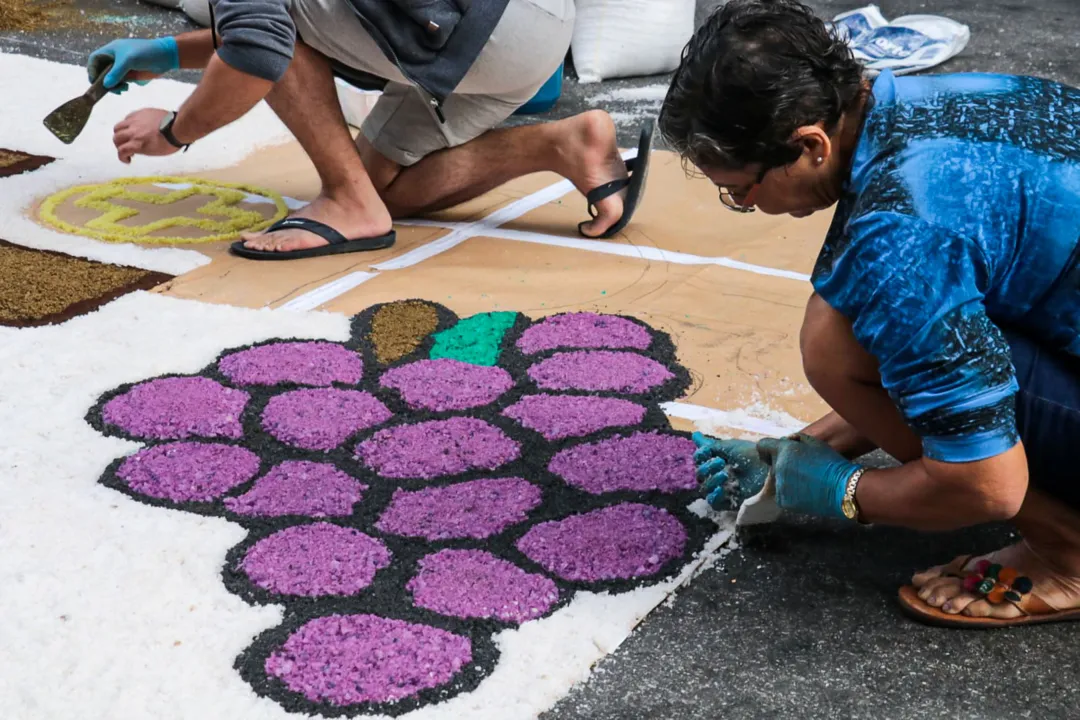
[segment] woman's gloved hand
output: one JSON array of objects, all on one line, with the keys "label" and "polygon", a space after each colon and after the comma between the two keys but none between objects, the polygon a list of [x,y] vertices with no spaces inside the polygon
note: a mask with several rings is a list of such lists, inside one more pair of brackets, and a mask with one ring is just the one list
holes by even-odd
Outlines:
[{"label": "woman's gloved hand", "polygon": [[744,500],[758,493],[763,486],[769,470],[768,466],[762,459],[754,442],[739,440],[727,440],[708,437],[696,431],[692,437],[698,448],[694,456],[698,480],[702,482],[708,503],[716,510],[737,510]]},{"label": "woman's gloved hand", "polygon": [[178,45],[173,37],[153,39],[124,39],[114,40],[91,54],[88,60],[88,75],[92,84],[109,64],[113,64],[105,79],[105,87],[115,93],[120,93],[127,89],[127,80],[143,84],[156,77],[179,68],[180,63]]},{"label": "woman's gloved hand", "polygon": [[783,509],[810,515],[844,518],[841,506],[847,487],[847,482],[859,466],[843,457],[824,442],[802,434],[790,438],[780,439],[772,438],[761,440],[757,445],[757,449],[765,463],[774,468],[775,474],[777,504]]}]

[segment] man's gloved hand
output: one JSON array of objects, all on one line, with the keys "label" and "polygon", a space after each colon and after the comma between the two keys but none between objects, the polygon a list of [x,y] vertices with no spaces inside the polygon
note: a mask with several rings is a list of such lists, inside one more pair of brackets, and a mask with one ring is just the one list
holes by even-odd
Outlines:
[{"label": "man's gloved hand", "polygon": [[758,493],[763,486],[769,470],[768,466],[760,456],[755,443],[741,440],[725,440],[708,437],[696,431],[692,437],[698,448],[694,456],[698,480],[703,483],[709,504],[716,510],[737,510],[744,500]]},{"label": "man's gloved hand", "polygon": [[772,438],[761,440],[757,445],[757,449],[765,463],[774,468],[775,474],[777,503],[782,509],[813,515],[844,518],[841,506],[849,479],[859,466],[849,461],[822,441],[802,434],[791,438],[781,439]]},{"label": "man's gloved hand", "polygon": [[175,39],[171,37],[153,39],[124,39],[114,40],[91,54],[88,61],[88,75],[92,84],[111,62],[112,66],[105,79],[105,87],[115,93],[120,93],[127,89],[127,80],[143,84],[160,75],[179,68],[179,50]]}]

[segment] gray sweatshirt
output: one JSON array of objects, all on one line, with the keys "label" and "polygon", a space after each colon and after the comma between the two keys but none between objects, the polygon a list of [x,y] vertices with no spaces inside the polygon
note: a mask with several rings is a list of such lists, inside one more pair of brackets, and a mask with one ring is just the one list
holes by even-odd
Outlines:
[{"label": "gray sweatshirt", "polygon": [[[470,68],[501,18],[509,0],[340,0],[350,4],[360,20],[389,59],[401,69],[402,73],[430,95],[436,110],[453,91]],[[211,0],[214,20],[219,37],[218,56],[235,69],[274,82],[280,79],[291,61],[296,38],[296,28],[289,11],[292,0]]]}]

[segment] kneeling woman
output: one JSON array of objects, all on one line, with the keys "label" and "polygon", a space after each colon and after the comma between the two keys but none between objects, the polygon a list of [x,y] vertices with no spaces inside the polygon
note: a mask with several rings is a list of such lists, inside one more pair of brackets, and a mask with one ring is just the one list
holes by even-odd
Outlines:
[{"label": "kneeling woman", "polygon": [[[791,0],[730,0],[692,38],[661,110],[660,127],[668,142],[718,186],[722,202],[733,210],[804,216],[836,205],[835,217],[815,266],[801,340],[805,374],[834,412],[793,437],[752,443],[699,437],[698,465],[714,506],[733,507],[760,486],[770,465],[776,470],[778,503],[792,511],[938,532],[1001,519],[1013,522],[1024,539],[983,558],[966,556],[915,575],[912,585],[901,590],[901,603],[917,618],[950,625],[981,626],[1080,618],[1080,470],[1074,460],[1074,443],[1080,444],[1080,90],[1034,78],[981,74],[899,77],[884,72],[872,84],[847,49],[807,7]],[[903,463],[895,469],[864,469],[851,461],[874,448],[882,448]]]}]

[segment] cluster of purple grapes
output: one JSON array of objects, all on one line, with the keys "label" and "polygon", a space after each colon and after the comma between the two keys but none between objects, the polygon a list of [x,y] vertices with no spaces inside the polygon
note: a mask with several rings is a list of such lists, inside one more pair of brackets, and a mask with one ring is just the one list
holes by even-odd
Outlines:
[{"label": "cluster of purple grapes", "polygon": [[238,671],[256,690],[289,708],[328,715],[376,712],[396,715],[476,687],[496,664],[495,632],[552,614],[580,589],[622,591],[671,577],[705,543],[710,526],[685,509],[697,493],[692,440],[672,430],[658,403],[680,396],[690,382],[668,337],[631,318],[587,313],[556,315],[535,322],[517,313],[491,313],[458,320],[446,308],[429,304],[441,320],[391,363],[375,346],[372,322],[396,304],[372,307],[355,319],[350,342],[278,340],[228,351],[197,375],[159,377],[116,389],[102,397],[87,418],[99,431],[139,441],[144,448],[113,463],[100,481],[142,502],[226,518],[245,526],[250,534],[226,556],[222,577],[229,588],[251,602],[285,605],[285,622],[261,635],[236,661]]}]

